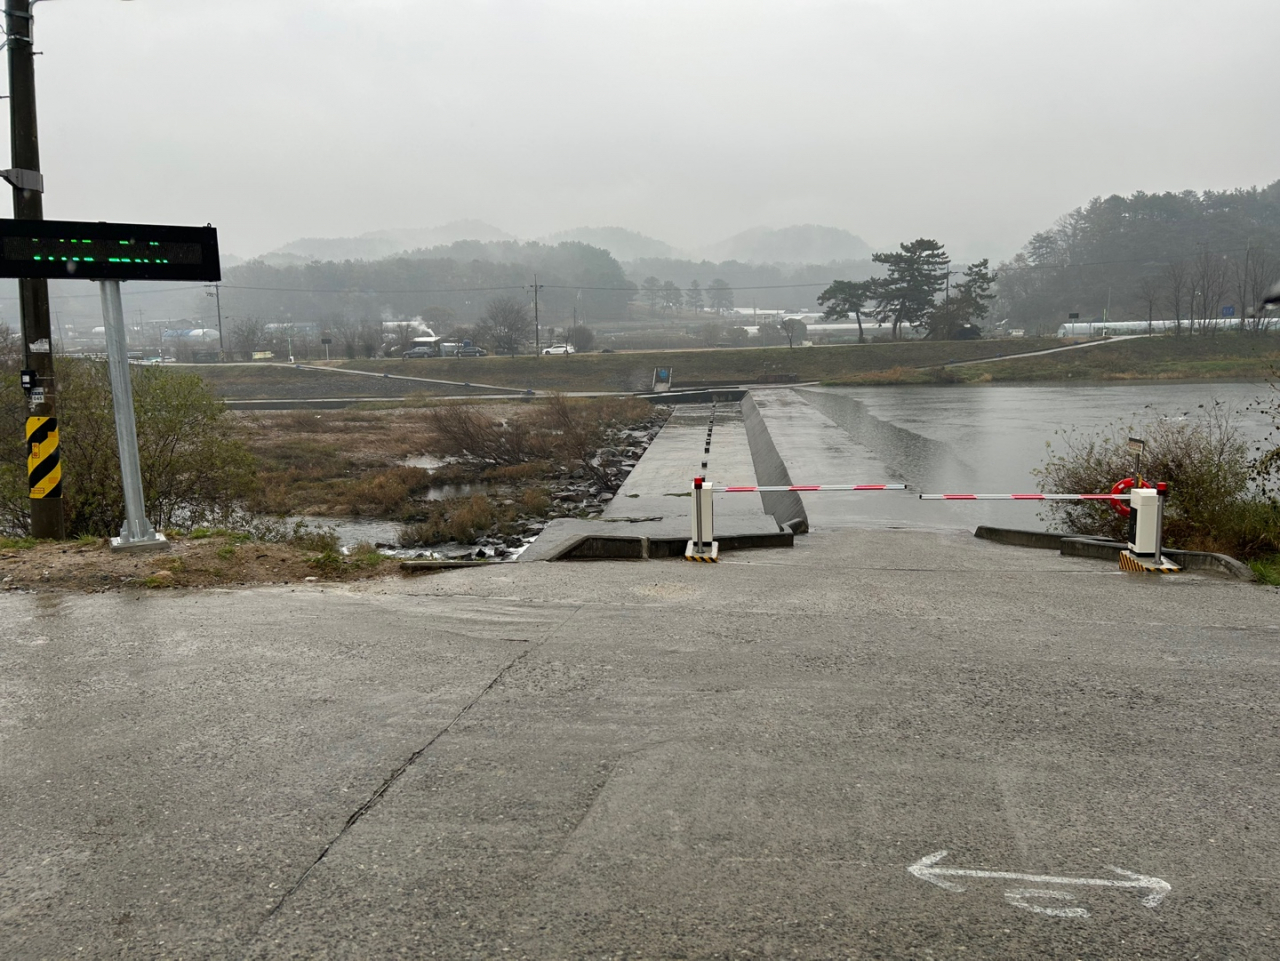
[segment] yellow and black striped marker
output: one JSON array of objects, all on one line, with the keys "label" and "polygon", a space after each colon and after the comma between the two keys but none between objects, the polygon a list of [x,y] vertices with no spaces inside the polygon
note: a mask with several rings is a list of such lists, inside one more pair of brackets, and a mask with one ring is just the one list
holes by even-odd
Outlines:
[{"label": "yellow and black striped marker", "polygon": [[28,450],[28,470],[30,499],[61,498],[61,474],[57,418],[32,416],[26,419],[26,438]]},{"label": "yellow and black striped marker", "polygon": [[708,544],[709,550],[704,549],[702,553],[695,551],[694,543],[691,539],[687,545],[686,551],[683,557],[688,561],[711,563],[718,563],[718,542],[711,542]]},{"label": "yellow and black striped marker", "polygon": [[1173,573],[1180,572],[1180,567],[1163,558],[1158,565],[1153,558],[1147,558],[1139,557],[1127,550],[1121,552],[1119,559],[1119,570],[1138,573]]}]

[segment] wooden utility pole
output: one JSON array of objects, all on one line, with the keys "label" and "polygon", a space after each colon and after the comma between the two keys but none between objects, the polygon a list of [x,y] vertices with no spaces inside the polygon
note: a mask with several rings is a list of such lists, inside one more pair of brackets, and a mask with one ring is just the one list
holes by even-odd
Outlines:
[{"label": "wooden utility pole", "polygon": [[538,293],[542,285],[538,284],[536,275],[535,273],[532,288],[534,296],[535,328],[535,356],[541,357],[540,340],[539,313]]},{"label": "wooden utility pole", "polygon": [[[19,280],[21,329],[25,368],[33,373],[26,430],[32,535],[37,538],[63,539],[65,535],[56,408],[56,396],[47,279],[25,278]],[[6,12],[10,100],[11,154],[12,169],[4,171],[4,177],[13,187],[15,220],[43,220],[43,179],[40,175],[33,58],[31,0],[8,0]]]}]

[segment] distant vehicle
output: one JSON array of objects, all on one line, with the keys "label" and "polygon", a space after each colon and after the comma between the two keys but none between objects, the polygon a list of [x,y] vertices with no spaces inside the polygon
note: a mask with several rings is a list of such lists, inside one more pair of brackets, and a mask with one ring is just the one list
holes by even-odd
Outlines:
[{"label": "distant vehicle", "polygon": [[401,358],[423,358],[435,356],[435,351],[430,347],[422,346],[413,347],[405,351],[401,354]]},{"label": "distant vehicle", "polygon": [[615,353],[614,349],[606,347],[600,350],[600,353]]},{"label": "distant vehicle", "polygon": [[461,357],[482,357],[487,355],[487,351],[482,348],[474,346],[465,346],[459,348],[456,352],[456,356]]},{"label": "distant vehicle", "polygon": [[568,345],[554,345],[542,350],[543,355],[564,355],[571,354],[575,352],[572,346]]}]

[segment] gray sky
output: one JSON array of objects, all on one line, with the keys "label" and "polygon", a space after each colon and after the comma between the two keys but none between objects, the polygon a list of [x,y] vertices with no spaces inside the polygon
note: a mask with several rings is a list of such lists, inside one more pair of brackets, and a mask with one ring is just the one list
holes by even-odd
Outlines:
[{"label": "gray sky", "polygon": [[574,226],[619,225],[691,248],[756,225],[815,223],[847,228],[880,249],[921,235],[938,238],[960,258],[1005,257],[1062,213],[1100,194],[1263,185],[1280,176],[1280,99],[1273,61],[1280,18],[1275,0],[637,0],[48,0],[35,7],[38,97],[47,218],[215,224],[224,250],[249,257],[303,236],[346,236],[388,227],[429,227],[464,218],[479,218],[527,239]]}]

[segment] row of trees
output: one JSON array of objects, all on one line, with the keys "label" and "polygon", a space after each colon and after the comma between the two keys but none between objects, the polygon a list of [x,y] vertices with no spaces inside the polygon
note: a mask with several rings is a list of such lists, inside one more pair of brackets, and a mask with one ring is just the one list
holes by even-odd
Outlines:
[{"label": "row of trees", "polygon": [[650,276],[644,279],[640,287],[640,295],[649,308],[651,314],[656,314],[659,309],[673,313],[685,307],[698,314],[706,308],[718,312],[732,310],[734,306],[734,292],[727,282],[719,278],[713,279],[704,290],[695,278],[687,288],[681,288],[671,281],[659,281],[658,277]]},{"label": "row of trees", "polygon": [[1172,320],[1189,329],[1200,321],[1220,317],[1225,306],[1248,327],[1264,326],[1258,315],[1259,292],[1280,277],[1280,185],[1280,180],[1263,189],[1149,194],[1138,192],[1129,197],[1097,198],[1059,218],[1051,228],[1034,234],[1017,256],[999,265],[995,316],[1008,320],[1011,326],[1043,331],[1055,329],[1073,312],[1088,320]]},{"label": "row of trees", "polygon": [[818,303],[823,306],[825,319],[832,322],[855,318],[859,329],[859,341],[864,340],[863,325],[864,313],[876,322],[890,324],[893,339],[899,339],[904,328],[925,330],[925,338],[939,340],[967,339],[979,336],[978,325],[987,314],[995,297],[991,290],[996,280],[985,259],[966,267],[959,282],[951,285],[950,260],[942,244],[933,239],[921,238],[901,245],[899,250],[874,254],[872,260],[886,269],[884,275],[860,281],[835,281],[818,296]]}]

